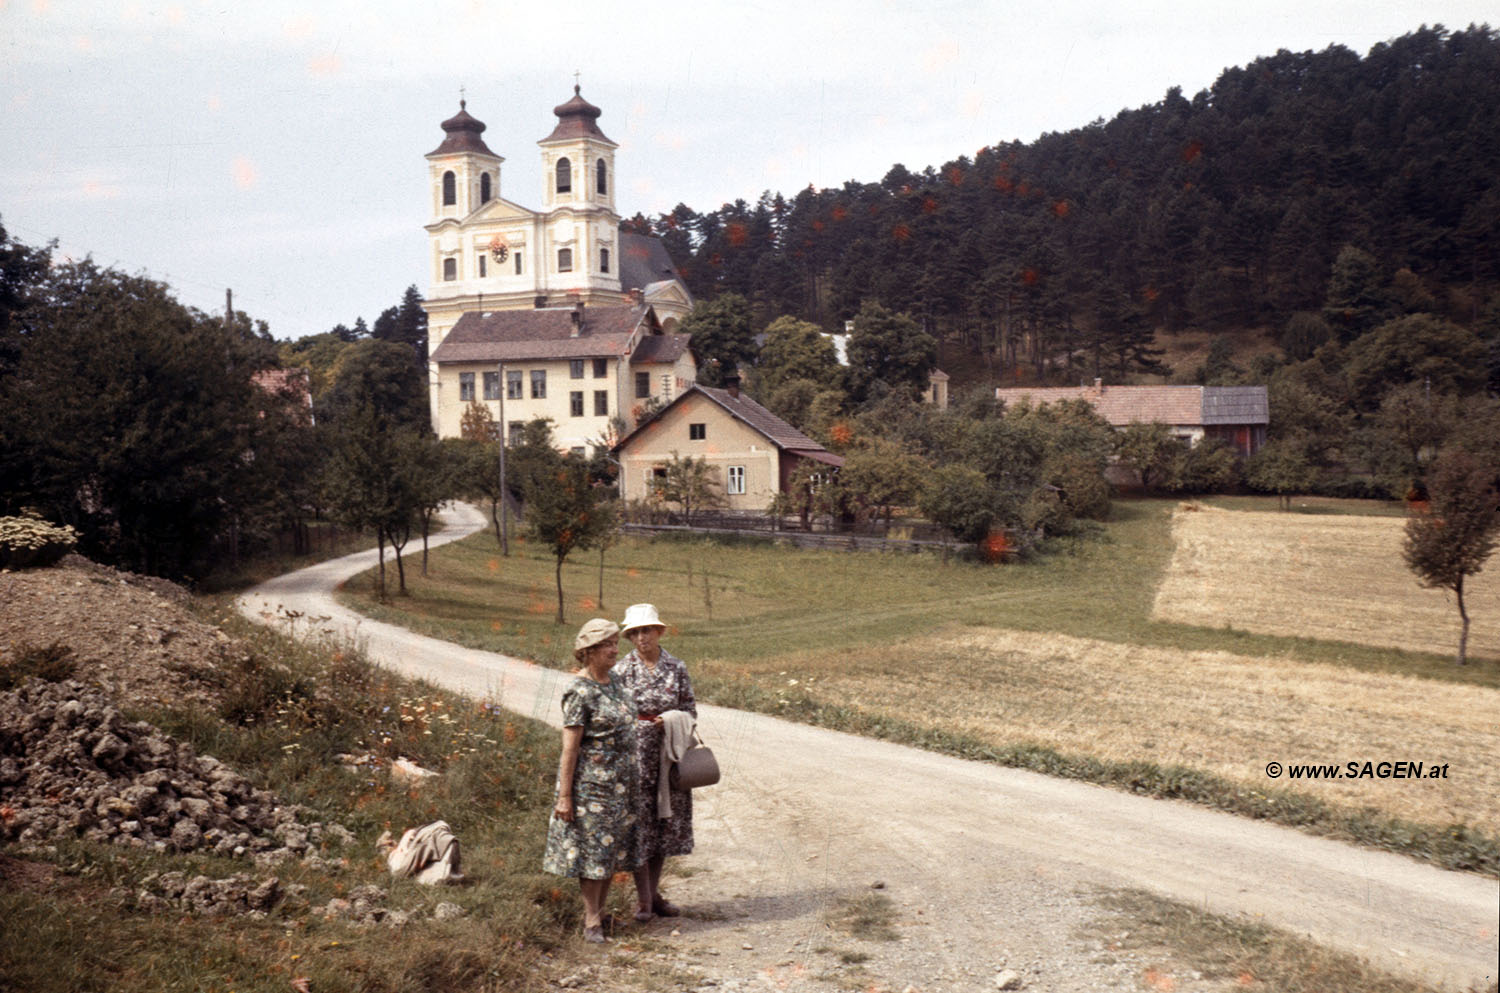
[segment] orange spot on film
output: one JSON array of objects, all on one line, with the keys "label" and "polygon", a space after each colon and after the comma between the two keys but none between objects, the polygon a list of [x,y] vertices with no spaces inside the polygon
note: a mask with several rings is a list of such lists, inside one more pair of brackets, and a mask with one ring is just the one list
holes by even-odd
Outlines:
[{"label": "orange spot on film", "polygon": [[500,567],[500,563],[498,558],[490,558],[487,563],[487,568],[492,572],[498,571]]},{"label": "orange spot on film", "polygon": [[1033,267],[1026,267],[1021,274],[1021,279],[1024,284],[1028,286],[1033,286],[1038,284],[1041,278],[1038,270]]},{"label": "orange spot on film", "polygon": [[836,222],[842,221],[846,219],[848,215],[847,209],[844,206],[840,205],[834,207],[831,212],[832,219]]},{"label": "orange spot on film", "polygon": [[1146,983],[1152,988],[1158,990],[1162,993],[1172,993],[1175,989],[1175,979],[1169,974],[1160,972],[1153,967],[1146,970],[1143,977]]},{"label": "orange spot on film", "polygon": [[502,628],[501,622],[497,621],[492,621],[490,627],[493,632],[499,632]]},{"label": "orange spot on film", "polygon": [[591,597],[582,597],[578,602],[579,608],[583,610],[593,610],[596,606],[595,600]]},{"label": "orange spot on film", "polygon": [[1244,987],[1252,985],[1256,978],[1248,971],[1239,974],[1236,980],[1237,985]]},{"label": "orange spot on film", "polygon": [[895,225],[892,229],[891,234],[894,239],[900,241],[905,241],[910,238],[911,232],[909,226],[903,223]]},{"label": "orange spot on film", "polygon": [[1202,142],[1196,140],[1189,143],[1182,151],[1181,156],[1183,161],[1187,163],[1192,162],[1202,155],[1203,151],[1203,146]]},{"label": "orange spot on film", "polygon": [[1070,214],[1071,208],[1067,200],[1059,200],[1054,202],[1052,209],[1054,214],[1060,218],[1065,218]]},{"label": "orange spot on film", "polygon": [[945,172],[945,179],[951,184],[955,186],[961,185],[966,177],[963,170],[956,166],[952,166]]},{"label": "orange spot on film", "polygon": [[748,231],[744,224],[736,222],[732,222],[725,227],[726,236],[730,245],[734,247],[742,247],[748,242]]},{"label": "orange spot on film", "polygon": [[923,211],[929,214],[934,213],[938,208],[938,203],[935,198],[929,196],[923,199]]}]

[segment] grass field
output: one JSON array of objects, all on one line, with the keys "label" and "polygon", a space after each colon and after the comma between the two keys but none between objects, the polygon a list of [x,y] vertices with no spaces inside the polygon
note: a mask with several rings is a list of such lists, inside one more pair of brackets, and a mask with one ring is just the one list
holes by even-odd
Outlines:
[{"label": "grass field", "polygon": [[[1158,589],[1153,613],[1156,618],[1209,627],[1229,626],[1266,634],[1287,634],[1435,653],[1455,652],[1460,624],[1453,597],[1441,590],[1421,590],[1401,558],[1403,520],[1390,517],[1318,516],[1257,512],[1233,512],[1190,503],[1174,512],[1172,530],[1175,550]],[[1493,572],[1482,572],[1467,583],[1466,602],[1473,620],[1468,651],[1472,656],[1500,660],[1500,583]]]},{"label": "grass field", "polygon": [[[667,647],[689,661],[701,698],[1168,797],[1176,796],[1499,872],[1500,848],[1472,829],[1500,822],[1500,666],[1488,660],[1460,669],[1444,654],[1187,623],[1153,616],[1156,590],[1172,559],[1173,503],[1122,501],[1103,541],[1083,542],[1027,565],[995,567],[920,556],[819,551],[700,542],[627,540],[606,555],[604,610],[599,609],[597,558],[567,568],[568,623],[557,626],[550,560],[525,547],[502,559],[487,534],[436,551],[433,576],[411,582],[412,597],[374,604],[364,581],[344,596],[362,611],[454,640],[566,667],[571,634],[588,615],[620,616],[628,602],[652,600],[669,623]],[[1292,783],[1266,779],[1265,764],[1401,760],[1450,763],[1449,780]],[[1359,517],[1290,514],[1310,526]]]}]

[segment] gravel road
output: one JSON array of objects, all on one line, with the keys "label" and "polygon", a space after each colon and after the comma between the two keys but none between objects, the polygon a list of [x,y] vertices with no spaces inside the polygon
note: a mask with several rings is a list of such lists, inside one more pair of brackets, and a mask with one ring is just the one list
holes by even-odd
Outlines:
[{"label": "gravel road", "polygon": [[[668,963],[702,979],[703,989],[818,989],[864,977],[891,990],[994,990],[997,971],[1013,970],[1028,991],[1140,990],[1141,962],[1106,949],[1097,932],[1097,893],[1119,886],[1147,890],[1212,912],[1270,924],[1367,959],[1382,969],[1456,990],[1493,984],[1500,947],[1500,882],[1196,807],[944,756],[724,708],[702,706],[699,726],[720,760],[724,781],[697,795],[697,853],[680,861],[689,874],[669,881],[672,898],[690,909],[669,939],[665,922],[647,929],[680,949]],[[493,653],[467,649],[361,617],[334,602],[335,585],[373,565],[373,550],[311,567],[258,586],[239,600],[248,617],[305,631],[315,627],[352,635],[384,666],[459,691],[496,700],[519,713],[557,724],[563,673]],[[869,894],[876,885],[892,901],[897,941],[857,941],[829,927],[826,914],[839,900]],[[434,543],[462,537],[488,524],[473,508],[459,507]],[[1178,991],[1217,988],[1189,972],[1172,979]],[[867,957],[856,964],[838,960],[849,949]]]}]

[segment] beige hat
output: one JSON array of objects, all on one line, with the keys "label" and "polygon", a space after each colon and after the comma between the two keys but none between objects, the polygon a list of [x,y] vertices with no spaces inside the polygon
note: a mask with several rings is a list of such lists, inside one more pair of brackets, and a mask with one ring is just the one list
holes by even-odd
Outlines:
[{"label": "beige hat", "polygon": [[620,628],[621,632],[627,635],[634,629],[646,627],[665,627],[658,615],[657,609],[653,603],[640,603],[628,606],[624,619],[621,623]]},{"label": "beige hat", "polygon": [[613,622],[604,618],[594,618],[585,623],[580,629],[575,639],[575,651],[591,648],[619,634],[621,628]]}]

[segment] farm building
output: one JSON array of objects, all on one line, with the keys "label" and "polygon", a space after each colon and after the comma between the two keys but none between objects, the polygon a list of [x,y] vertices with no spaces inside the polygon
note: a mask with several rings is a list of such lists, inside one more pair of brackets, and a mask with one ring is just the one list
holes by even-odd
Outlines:
[{"label": "farm building", "polygon": [[620,491],[625,500],[643,500],[656,488],[668,462],[679,456],[705,459],[718,477],[728,510],[765,510],[777,493],[787,491],[798,468],[811,461],[836,471],[844,461],[745,395],[733,383],[723,390],[694,384],[651,419],[621,440],[612,451],[621,466]]},{"label": "farm building", "polygon": [[1253,455],[1265,442],[1270,413],[1266,386],[1242,386],[1226,387],[1162,385],[1158,386],[1106,386],[1097,378],[1092,386],[997,388],[995,398],[1007,404],[1028,402],[1034,405],[1080,399],[1089,403],[1113,426],[1120,429],[1130,424],[1159,422],[1168,426],[1172,434],[1194,447],[1205,438],[1221,439],[1243,456]]}]

